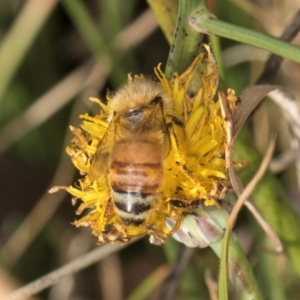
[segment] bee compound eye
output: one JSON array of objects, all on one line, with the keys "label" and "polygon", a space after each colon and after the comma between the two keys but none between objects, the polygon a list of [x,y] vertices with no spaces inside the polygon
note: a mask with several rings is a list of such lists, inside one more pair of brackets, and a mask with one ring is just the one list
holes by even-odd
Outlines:
[{"label": "bee compound eye", "polygon": [[143,115],[143,110],[137,109],[131,109],[126,113],[128,114],[126,114],[129,120],[135,122],[133,121],[137,121],[140,120]]}]

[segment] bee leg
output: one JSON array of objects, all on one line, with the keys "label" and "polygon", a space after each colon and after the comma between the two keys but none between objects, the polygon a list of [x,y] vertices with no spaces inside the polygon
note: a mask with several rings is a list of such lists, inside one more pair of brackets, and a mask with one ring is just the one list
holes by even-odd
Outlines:
[{"label": "bee leg", "polygon": [[182,220],[180,219],[181,220],[176,219],[178,220],[175,220],[175,224],[174,224],[172,229],[170,230],[168,234],[171,236],[175,234],[180,228],[182,222],[181,222]]}]

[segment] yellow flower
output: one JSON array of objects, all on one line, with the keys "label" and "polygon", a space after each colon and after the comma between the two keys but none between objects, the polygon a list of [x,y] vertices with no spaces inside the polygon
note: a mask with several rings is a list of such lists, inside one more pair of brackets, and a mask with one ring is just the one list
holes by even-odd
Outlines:
[{"label": "yellow flower", "polygon": [[[73,223],[77,226],[90,226],[101,244],[117,241],[126,242],[136,237],[149,233],[151,243],[160,244],[179,228],[185,216],[193,211],[201,202],[208,206],[217,204],[215,199],[223,198],[228,185],[225,152],[227,146],[226,121],[222,115],[220,102],[213,99],[216,93],[218,82],[218,70],[213,56],[208,46],[204,45],[207,52],[200,54],[183,74],[175,74],[170,81],[166,79],[159,66],[155,69],[156,76],[168,97],[172,100],[177,118],[171,119],[164,110],[162,120],[174,120],[171,122],[182,122],[183,128],[176,128],[176,124],[164,124],[171,127],[168,131],[171,146],[171,150],[164,159],[162,166],[162,177],[159,188],[157,199],[145,217],[145,221],[141,225],[126,224],[119,215],[112,200],[112,190],[109,174],[112,169],[102,167],[104,162],[108,161],[112,147],[107,145],[110,139],[110,145],[114,143],[109,132],[114,130],[113,113],[110,108],[98,99],[90,98],[100,106],[100,114],[94,117],[85,114],[80,116],[83,120],[80,128],[70,127],[75,136],[67,150],[75,166],[84,176],[75,187],[61,187],[74,196],[73,200],[80,199],[81,203],[77,211],[78,215],[87,209],[87,214]],[[226,99],[233,113],[236,99],[232,90]],[[133,78],[129,76],[128,87],[133,82],[138,83],[146,80],[150,80],[141,75]],[[101,148],[102,158],[100,163],[95,163],[97,148]],[[89,176],[92,168],[97,168],[97,177]],[[166,224],[167,220],[172,220],[173,231],[169,229]],[[129,114],[134,110],[130,109]]]}]

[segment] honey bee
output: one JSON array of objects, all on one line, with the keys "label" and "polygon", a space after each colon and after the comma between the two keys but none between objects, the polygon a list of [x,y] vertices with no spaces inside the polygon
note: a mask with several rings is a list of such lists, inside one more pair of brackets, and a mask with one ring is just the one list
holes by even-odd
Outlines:
[{"label": "honey bee", "polygon": [[[229,144],[227,132],[229,127],[222,113],[222,103],[212,100],[218,78],[218,72],[214,59],[207,45],[208,56],[199,55],[183,74],[174,74],[171,80],[167,80],[159,66],[154,70],[158,81],[144,76],[128,76],[128,82],[116,92],[107,96],[107,105],[95,98],[89,98],[102,108],[97,116],[79,115],[83,121],[79,127],[70,127],[75,135],[66,150],[76,168],[84,175],[75,186],[56,186],[50,192],[63,189],[73,195],[72,204],[76,204],[78,198],[81,202],[76,210],[76,214],[80,215],[85,211],[85,215],[73,223],[76,227],[91,226],[92,234],[98,237],[99,243],[128,242],[134,238],[149,234],[151,243],[160,245],[170,236],[175,234],[183,239],[190,239],[189,222],[185,222],[187,215],[197,216],[196,210],[203,202],[205,206],[219,205],[216,200],[223,199],[230,184],[228,180],[228,161],[225,153]],[[198,74],[196,66],[200,62],[209,65],[206,72]],[[232,109],[236,98],[233,92],[226,97]],[[194,79],[201,83],[197,91],[192,83]],[[201,223],[192,226],[192,230],[201,228]]]},{"label": "honey bee", "polygon": [[[117,228],[116,240],[126,241],[133,237],[148,233],[154,244],[160,244],[172,231],[166,232],[165,217],[156,207],[161,200],[161,189],[164,178],[164,160],[170,155],[171,149],[178,146],[178,136],[184,137],[184,125],[180,117],[176,115],[173,102],[164,89],[161,84],[149,78],[141,77],[134,78],[128,77],[130,81],[109,98],[108,107],[110,113],[108,117],[108,127],[91,160],[91,166],[88,176],[91,182],[96,181],[102,174],[107,174],[104,184],[107,184],[110,191],[110,209],[107,209],[106,214],[114,213],[120,219],[114,224],[107,225],[105,230],[111,234],[111,227]],[[120,233],[123,232],[122,238]]]}]

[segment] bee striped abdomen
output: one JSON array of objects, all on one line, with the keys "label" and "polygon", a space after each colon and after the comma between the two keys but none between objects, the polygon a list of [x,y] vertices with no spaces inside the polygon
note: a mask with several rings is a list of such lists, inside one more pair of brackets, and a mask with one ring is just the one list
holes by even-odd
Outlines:
[{"label": "bee striped abdomen", "polygon": [[147,216],[157,201],[158,197],[158,192],[163,175],[160,148],[155,144],[147,142],[137,142],[127,145],[121,142],[114,150],[116,159],[111,161],[110,170],[110,180],[112,191],[112,199],[117,213],[125,224],[136,226],[143,224]]},{"label": "bee striped abdomen", "polygon": [[128,192],[122,193],[113,191],[113,199],[116,211],[125,224],[129,224],[137,226],[143,224],[149,212],[152,208],[153,202],[157,201],[156,200],[156,195],[151,195],[143,196],[138,193],[132,193]]}]

